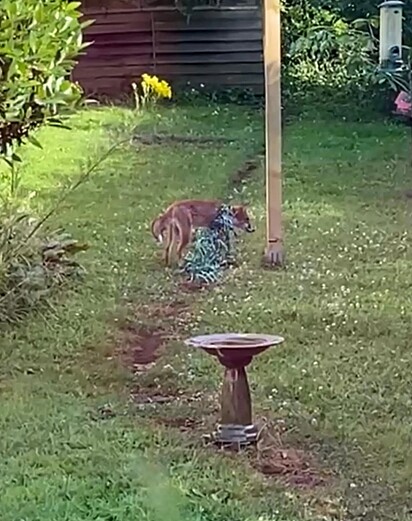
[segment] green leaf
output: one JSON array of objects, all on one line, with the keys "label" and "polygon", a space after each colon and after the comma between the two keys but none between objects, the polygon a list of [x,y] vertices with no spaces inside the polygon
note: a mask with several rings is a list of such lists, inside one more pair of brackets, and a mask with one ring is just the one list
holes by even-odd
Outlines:
[{"label": "green leaf", "polygon": [[95,21],[94,19],[88,19],[90,20],[86,20],[82,22],[81,23],[81,27],[83,30],[88,27],[92,25],[92,24],[96,22]]},{"label": "green leaf", "polygon": [[80,6],[81,8],[81,2],[77,1],[71,1],[73,2],[69,2],[66,6],[66,11],[70,12],[71,11],[76,11]]},{"label": "green leaf", "polygon": [[43,148],[40,142],[33,136],[30,136],[30,134],[27,138],[30,143],[36,147],[40,149],[44,149]]},{"label": "green leaf", "polygon": [[49,126],[63,129],[67,130],[71,130],[71,127],[62,123],[63,122],[49,120],[48,123]]},{"label": "green leaf", "polygon": [[13,168],[13,166],[14,166],[12,161],[8,158],[5,156],[3,156],[1,157],[6,164],[11,168]]}]

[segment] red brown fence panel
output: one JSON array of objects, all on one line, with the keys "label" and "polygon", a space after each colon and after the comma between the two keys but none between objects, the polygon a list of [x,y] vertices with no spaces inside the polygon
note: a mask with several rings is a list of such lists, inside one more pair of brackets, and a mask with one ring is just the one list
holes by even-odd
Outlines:
[{"label": "red brown fence panel", "polygon": [[192,15],[188,24],[187,18],[175,9],[163,7],[83,8],[85,17],[96,21],[84,31],[86,41],[93,42],[81,57],[72,77],[80,83],[88,94],[108,95],[113,97],[131,93],[131,81],[138,81],[144,72],[156,75],[171,82],[174,86],[190,85],[194,87],[205,86],[209,88],[250,88],[259,93],[263,91],[262,32],[260,8],[251,6],[226,7],[197,9]]}]

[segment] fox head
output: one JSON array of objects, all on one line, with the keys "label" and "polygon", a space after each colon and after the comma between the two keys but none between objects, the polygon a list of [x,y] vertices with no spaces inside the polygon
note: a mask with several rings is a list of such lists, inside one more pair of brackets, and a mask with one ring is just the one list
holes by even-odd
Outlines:
[{"label": "fox head", "polygon": [[232,207],[233,217],[233,222],[234,226],[247,232],[251,233],[255,231],[255,229],[252,225],[247,210],[246,205],[237,205]]},{"label": "fox head", "polygon": [[151,226],[151,231],[153,236],[158,243],[161,244],[164,242],[165,228],[164,221],[160,218],[162,217],[158,217],[152,221]]}]

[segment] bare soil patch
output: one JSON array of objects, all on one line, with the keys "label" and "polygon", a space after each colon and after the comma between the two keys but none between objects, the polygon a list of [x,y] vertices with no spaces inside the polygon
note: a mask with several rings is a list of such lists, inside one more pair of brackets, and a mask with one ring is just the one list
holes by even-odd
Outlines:
[{"label": "bare soil patch", "polygon": [[320,486],[324,486],[330,481],[331,473],[322,468],[312,453],[299,447],[296,447],[288,440],[287,431],[283,423],[273,424],[262,429],[253,464],[263,475],[274,478],[284,484],[295,488],[304,489],[312,489]]},{"label": "bare soil patch", "polygon": [[183,417],[173,417],[175,418],[167,417],[160,417],[156,418],[156,423],[163,425],[167,427],[178,429],[179,431],[184,432],[190,431],[202,425],[203,421],[198,418],[190,417],[181,416]]},{"label": "bare soil patch", "polygon": [[121,328],[119,347],[118,351],[123,362],[130,368],[133,373],[138,373],[145,370],[159,358],[165,345],[170,341],[178,339],[190,320],[190,309],[188,304],[181,300],[173,300],[166,303],[154,303],[136,308],[133,315]]},{"label": "bare soil patch", "polygon": [[261,164],[264,157],[263,153],[258,153],[255,157],[247,159],[241,166],[241,167],[232,174],[229,179],[229,184],[231,188],[239,188],[247,182],[254,174]]},{"label": "bare soil patch", "polygon": [[212,144],[219,144],[223,145],[235,142],[234,139],[222,136],[201,136],[187,135],[165,134],[135,134],[132,138],[132,143],[137,143],[148,146],[174,144],[190,144],[198,146],[209,146]]},{"label": "bare soil patch", "polygon": [[183,299],[171,299],[166,302],[159,302],[141,305],[135,308],[132,314],[120,328],[117,352],[124,366],[128,368],[135,377],[135,383],[131,390],[131,397],[137,405],[152,404],[161,404],[173,401],[180,395],[178,384],[173,375],[164,370],[160,371],[155,367],[158,360],[164,353],[171,342],[181,339],[191,319],[190,305]]}]

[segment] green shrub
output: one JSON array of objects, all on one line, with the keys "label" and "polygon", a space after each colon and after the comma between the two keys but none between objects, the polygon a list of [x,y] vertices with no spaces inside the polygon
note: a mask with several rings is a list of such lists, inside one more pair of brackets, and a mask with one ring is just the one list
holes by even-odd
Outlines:
[{"label": "green shrub", "polygon": [[85,47],[82,41],[82,29],[85,24],[80,23],[79,2],[72,2],[65,0],[1,0],[0,8],[0,155],[9,162],[18,158],[14,155],[17,147],[26,140],[38,143],[31,135],[32,130],[47,122],[51,124],[61,124],[61,114],[74,108],[81,99],[81,89],[70,81],[69,76],[79,52]]},{"label": "green shrub", "polygon": [[23,211],[19,208],[6,206],[0,210],[0,322],[14,322],[22,318],[40,302],[46,302],[53,289],[61,285],[69,278],[77,277],[83,274],[83,268],[71,257],[79,251],[84,250],[87,246],[74,240],[68,235],[58,231],[52,233],[48,236],[40,236],[36,233],[38,222],[31,214]]},{"label": "green shrub", "polygon": [[283,74],[284,96],[295,103],[322,106],[327,110],[335,111],[337,116],[346,115],[356,116],[358,111],[371,113],[382,110],[387,111],[391,101],[391,85],[387,77],[377,72],[378,56],[378,42],[376,37],[378,26],[377,15],[366,19],[349,21],[345,19],[336,7],[315,7],[315,2],[304,1],[298,5],[293,2],[285,8],[285,25],[284,30],[286,43],[284,49]]},{"label": "green shrub", "polygon": [[70,256],[85,247],[63,233],[53,233],[49,238],[43,231],[43,226],[57,208],[38,221],[28,212],[21,210],[28,207],[28,201],[23,198],[19,189],[24,181],[19,174],[18,164],[21,160],[18,154],[19,146],[26,142],[41,146],[33,134],[36,129],[45,124],[63,126],[63,117],[77,107],[82,98],[81,88],[70,81],[70,75],[77,56],[85,46],[82,41],[82,30],[85,25],[80,22],[79,2],[72,2],[65,0],[0,0],[0,157],[5,160],[9,167],[0,184],[1,207],[0,212],[0,321],[16,321],[41,300],[45,300],[53,288],[63,283],[70,276],[82,273],[81,267]]}]

